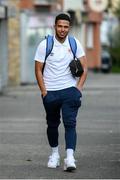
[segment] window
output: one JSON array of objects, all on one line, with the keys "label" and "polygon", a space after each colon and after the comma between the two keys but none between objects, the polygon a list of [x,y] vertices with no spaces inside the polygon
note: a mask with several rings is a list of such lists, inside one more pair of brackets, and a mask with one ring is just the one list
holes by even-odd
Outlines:
[{"label": "window", "polygon": [[93,25],[92,24],[88,24],[87,27],[87,48],[93,48]]}]

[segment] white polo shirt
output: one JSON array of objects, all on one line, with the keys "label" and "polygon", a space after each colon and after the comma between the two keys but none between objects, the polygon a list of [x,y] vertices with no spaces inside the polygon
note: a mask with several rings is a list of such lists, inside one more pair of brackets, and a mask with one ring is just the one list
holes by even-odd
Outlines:
[{"label": "white polo shirt", "polygon": [[[64,43],[60,43],[54,36],[54,45],[51,53],[46,60],[45,69],[44,67],[43,77],[46,89],[47,90],[52,91],[64,89],[69,87],[76,86],[77,80],[77,78],[74,78],[71,73],[70,71],[69,64],[73,58],[73,54],[70,47],[68,37],[66,39]],[[34,60],[40,62],[44,63],[45,59],[46,51],[46,40],[43,40],[38,46],[38,48],[37,48]],[[86,55],[85,54],[84,51],[80,43],[76,38],[77,48],[76,57],[79,58]]]}]

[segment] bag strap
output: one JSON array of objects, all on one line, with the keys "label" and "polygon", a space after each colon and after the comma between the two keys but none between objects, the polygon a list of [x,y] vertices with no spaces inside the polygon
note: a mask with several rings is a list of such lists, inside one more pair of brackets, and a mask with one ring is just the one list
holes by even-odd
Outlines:
[{"label": "bag strap", "polygon": [[68,40],[69,40],[70,47],[72,51],[74,58],[75,60],[77,48],[77,44],[75,38],[71,36],[68,36]]},{"label": "bag strap", "polygon": [[51,35],[49,35],[45,37],[46,41],[46,51],[45,60],[43,66],[42,73],[43,73],[46,61],[47,58],[50,54],[53,48],[54,43],[53,36]]},{"label": "bag strap", "polygon": [[53,48],[54,43],[53,36],[52,35],[48,35],[46,38],[46,51],[45,62],[47,58],[50,54]]}]

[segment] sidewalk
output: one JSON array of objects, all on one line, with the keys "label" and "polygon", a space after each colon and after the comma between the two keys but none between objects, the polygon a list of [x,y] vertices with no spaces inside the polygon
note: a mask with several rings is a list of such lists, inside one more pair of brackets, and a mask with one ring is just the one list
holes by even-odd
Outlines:
[{"label": "sidewalk", "polygon": [[[104,89],[103,88],[107,90],[108,89],[120,89],[120,74],[106,74],[98,73],[88,72],[87,80],[86,81],[84,86],[84,90],[100,89]],[[13,87],[7,87],[5,90],[5,94],[8,93],[12,93],[12,94],[17,92],[18,93],[24,92],[25,93],[33,93],[39,91],[39,89],[37,85],[38,84],[35,84],[31,85],[24,85]]]},{"label": "sidewalk", "polygon": [[107,74],[97,73],[93,73],[89,72],[88,75],[85,85],[85,88],[89,88],[93,89],[91,88],[95,89],[93,88],[98,89],[96,88],[100,89],[105,88],[105,89],[112,88],[113,90],[113,88],[117,89],[115,88],[119,89],[120,87],[120,82],[119,84],[120,80],[120,74]]}]

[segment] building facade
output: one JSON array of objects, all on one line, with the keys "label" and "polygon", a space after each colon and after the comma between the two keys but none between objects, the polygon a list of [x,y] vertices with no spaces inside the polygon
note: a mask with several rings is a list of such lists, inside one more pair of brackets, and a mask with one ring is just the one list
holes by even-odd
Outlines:
[{"label": "building facade", "polygon": [[34,56],[36,48],[40,41],[44,38],[46,34],[52,34],[53,32],[53,24],[54,18],[57,12],[62,10],[62,2],[60,5],[59,1],[52,1],[52,0],[48,2],[46,1],[32,0],[9,0],[9,6],[11,6],[15,8],[16,9],[15,13],[15,17],[10,18],[8,24],[9,31],[8,35],[9,53],[9,84],[13,85],[20,84],[36,83],[34,72]]}]

